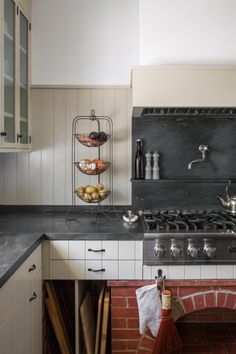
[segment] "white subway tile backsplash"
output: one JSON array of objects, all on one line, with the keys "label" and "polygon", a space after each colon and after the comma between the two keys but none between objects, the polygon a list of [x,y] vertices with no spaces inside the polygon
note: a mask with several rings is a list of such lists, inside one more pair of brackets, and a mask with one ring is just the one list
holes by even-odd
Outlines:
[{"label": "white subway tile backsplash", "polygon": [[217,268],[217,279],[233,279],[234,277],[234,272],[233,265],[218,265]]},{"label": "white subway tile backsplash", "polygon": [[200,271],[200,266],[196,265],[186,265],[185,268],[185,279],[200,279],[201,269]]},{"label": "white subway tile backsplash", "polygon": [[201,279],[216,279],[217,277],[217,272],[216,265],[202,265],[201,268]]},{"label": "white subway tile backsplash", "polygon": [[178,266],[169,266],[168,279],[184,279],[185,277],[185,267],[180,265]]}]

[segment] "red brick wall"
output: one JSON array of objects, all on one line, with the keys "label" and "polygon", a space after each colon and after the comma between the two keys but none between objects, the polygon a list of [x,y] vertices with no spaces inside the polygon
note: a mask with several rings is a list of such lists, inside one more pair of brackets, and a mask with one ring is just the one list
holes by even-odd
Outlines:
[{"label": "red brick wall", "polygon": [[[174,280],[172,281],[166,281],[166,288],[172,290],[173,298],[172,310],[174,319],[186,320],[192,323],[191,316],[195,315],[194,321],[202,321],[207,322],[215,319],[215,322],[221,321],[236,321],[236,312],[232,312],[236,307],[236,281],[210,280],[195,281],[193,280]],[[117,354],[127,353],[134,354],[150,354],[154,340],[149,331],[143,338],[139,333],[138,311],[136,299],[136,289],[142,286],[154,283],[149,281],[109,281],[108,284],[111,288],[111,316],[112,338],[112,353]],[[212,307],[216,310],[214,318]]]}]

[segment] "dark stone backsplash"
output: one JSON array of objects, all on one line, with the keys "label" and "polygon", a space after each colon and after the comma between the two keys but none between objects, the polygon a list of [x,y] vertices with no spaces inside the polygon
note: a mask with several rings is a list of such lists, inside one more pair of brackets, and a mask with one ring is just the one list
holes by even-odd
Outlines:
[{"label": "dark stone backsplash", "polygon": [[[236,116],[205,117],[187,116],[182,117],[172,116],[153,116],[137,117],[133,116],[132,121],[132,166],[134,166],[134,159],[136,151],[136,139],[141,138],[144,144],[143,151],[158,151],[160,154],[159,164],[161,181],[134,181],[132,187],[132,201],[134,209],[153,208],[193,208],[200,209],[221,208],[216,196],[220,194],[224,196],[225,192],[225,188],[229,179],[232,180],[231,192],[236,191],[236,186],[234,186],[236,179],[236,165],[235,161],[236,153]],[[201,155],[199,148],[201,144],[208,145],[211,151],[207,151],[206,161],[192,164],[192,170],[188,170],[188,164],[191,160],[200,159]]]}]

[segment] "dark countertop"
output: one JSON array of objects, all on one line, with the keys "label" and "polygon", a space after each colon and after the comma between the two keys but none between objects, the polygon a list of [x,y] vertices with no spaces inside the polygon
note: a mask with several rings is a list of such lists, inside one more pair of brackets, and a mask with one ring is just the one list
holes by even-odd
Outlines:
[{"label": "dark countertop", "polygon": [[140,221],[130,226],[127,225],[122,219],[122,213],[108,213],[107,216],[91,214],[79,212],[69,217],[73,220],[65,220],[66,212],[58,212],[46,211],[42,212],[26,211],[20,212],[18,211],[4,212],[0,209],[0,287],[1,287],[41,242],[43,239],[56,240],[70,240],[87,239],[91,240],[95,239],[104,240],[143,240],[143,231]]}]

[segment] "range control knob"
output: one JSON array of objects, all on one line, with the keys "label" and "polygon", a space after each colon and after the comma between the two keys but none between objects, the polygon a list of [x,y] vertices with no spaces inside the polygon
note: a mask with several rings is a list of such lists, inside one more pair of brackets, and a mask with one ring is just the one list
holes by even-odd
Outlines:
[{"label": "range control knob", "polygon": [[170,247],[170,252],[172,256],[172,257],[176,258],[180,258],[182,254],[182,248],[173,241],[172,240],[171,249]]},{"label": "range control knob", "polygon": [[187,252],[190,257],[194,259],[197,259],[199,256],[200,249],[190,241],[189,242]]},{"label": "range control knob", "polygon": [[204,246],[203,251],[204,255],[208,257],[209,258],[214,258],[216,254],[216,248],[213,244],[211,240],[205,239],[204,240]]},{"label": "range control knob", "polygon": [[159,259],[164,257],[166,253],[166,248],[158,242],[156,242],[156,244],[154,248],[154,252],[155,256]]}]

